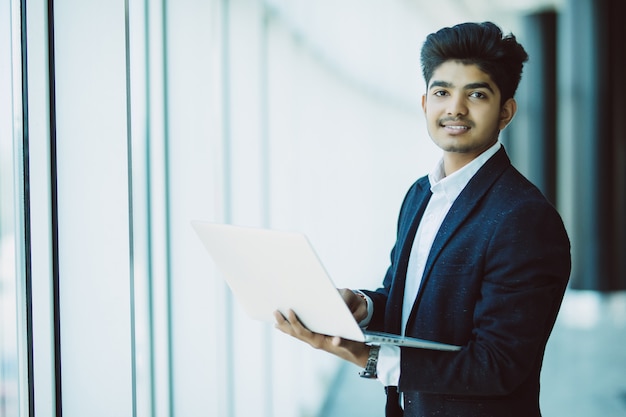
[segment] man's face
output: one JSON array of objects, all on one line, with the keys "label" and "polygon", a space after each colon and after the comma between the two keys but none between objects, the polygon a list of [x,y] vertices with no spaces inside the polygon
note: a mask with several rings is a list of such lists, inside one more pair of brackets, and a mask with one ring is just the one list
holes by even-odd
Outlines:
[{"label": "man's face", "polygon": [[450,60],[440,65],[434,72],[429,83],[427,92],[421,99],[426,118],[428,131],[434,143],[444,151],[444,165],[448,174],[468,163],[496,142],[500,131],[505,127],[514,115],[516,108],[514,100],[509,98],[501,107],[500,103],[501,97],[500,91],[489,75],[482,71],[475,65],[466,65],[458,61]]}]

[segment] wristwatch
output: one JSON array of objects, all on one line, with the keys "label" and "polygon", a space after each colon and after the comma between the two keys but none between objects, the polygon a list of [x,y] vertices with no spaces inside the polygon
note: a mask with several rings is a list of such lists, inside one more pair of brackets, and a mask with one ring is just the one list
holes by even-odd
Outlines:
[{"label": "wristwatch", "polygon": [[368,358],[365,369],[359,373],[360,377],[371,379],[377,379],[377,364],[380,348],[380,346],[376,345],[371,345]]}]

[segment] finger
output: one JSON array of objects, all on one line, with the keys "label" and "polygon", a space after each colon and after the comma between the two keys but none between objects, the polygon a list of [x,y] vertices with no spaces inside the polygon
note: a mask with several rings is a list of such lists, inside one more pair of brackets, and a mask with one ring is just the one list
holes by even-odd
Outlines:
[{"label": "finger", "polygon": [[342,289],[338,290],[356,321],[359,322],[366,318],[368,313],[367,301],[364,297],[349,289]]},{"label": "finger", "polygon": [[352,290],[345,288],[341,288],[343,289],[338,289],[338,291],[342,297],[345,303],[348,307],[353,314],[358,307],[359,305],[359,302],[356,297]]},{"label": "finger", "polygon": [[288,313],[287,318],[290,324],[291,335],[298,339],[307,343],[316,349],[322,349],[331,352],[329,349],[332,337],[314,332],[310,330],[300,321],[295,312],[291,310]]},{"label": "finger", "polygon": [[294,333],[302,337],[309,337],[313,333],[307,329],[301,322],[294,311],[290,309],[288,312],[287,320],[291,326]]},{"label": "finger", "polygon": [[347,288],[340,288],[342,289],[338,289],[338,291],[346,303],[347,305],[352,297],[353,291]]},{"label": "finger", "polygon": [[277,310],[276,309],[273,313],[273,315],[277,323],[281,322],[285,320],[285,318],[281,312]]},{"label": "finger", "polygon": [[274,327],[282,332],[293,336],[293,331],[289,322],[285,317],[280,311],[276,310],[273,314],[274,318],[275,318],[276,322]]}]

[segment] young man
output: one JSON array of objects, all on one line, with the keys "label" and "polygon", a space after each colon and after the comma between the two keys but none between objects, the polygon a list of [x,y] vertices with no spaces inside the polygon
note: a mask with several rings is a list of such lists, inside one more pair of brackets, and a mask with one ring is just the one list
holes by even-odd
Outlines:
[{"label": "young man", "polygon": [[498,139],[499,133],[512,119],[516,111],[514,96],[527,55],[513,35],[504,36],[498,27],[489,22],[461,24],[429,35],[422,49],[421,59],[427,90],[421,100],[430,137],[444,151],[441,161],[429,175],[418,180],[407,193],[399,215],[396,243],[391,254],[391,263],[381,287],[375,291],[341,291],[356,320],[367,328],[462,346],[461,350],[454,352],[384,346],[380,348],[313,333],[304,328],[293,313],[285,317],[276,313],[276,327],[284,332],[368,369],[388,388],[387,416],[513,416],[528,417],[539,416],[539,381],[544,350],[558,312],[570,273],[570,246],[561,218],[540,192],[513,167]]}]

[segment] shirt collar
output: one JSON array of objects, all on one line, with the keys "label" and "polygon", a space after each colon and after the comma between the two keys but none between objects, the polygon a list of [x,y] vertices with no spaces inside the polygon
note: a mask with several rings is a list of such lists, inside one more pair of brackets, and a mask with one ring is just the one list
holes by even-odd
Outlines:
[{"label": "shirt collar", "polygon": [[476,173],[484,164],[488,160],[501,148],[501,144],[498,140],[496,143],[465,166],[446,177],[443,164],[443,158],[439,160],[433,171],[429,175],[429,180],[433,194],[444,194],[449,203],[455,202],[454,201]]}]

